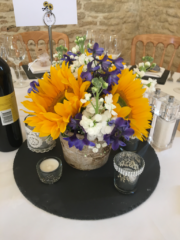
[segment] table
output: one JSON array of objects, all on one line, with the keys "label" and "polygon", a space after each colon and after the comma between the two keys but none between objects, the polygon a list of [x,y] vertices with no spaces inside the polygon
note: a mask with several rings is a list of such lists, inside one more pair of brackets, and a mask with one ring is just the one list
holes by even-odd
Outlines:
[{"label": "table", "polygon": [[[178,130],[172,148],[158,153],[161,169],[160,179],[156,189],[147,201],[132,211],[123,215],[109,219],[94,221],[85,221],[66,219],[52,215],[32,205],[22,194],[19,190],[15,182],[13,174],[13,163],[16,151],[5,153],[0,152],[0,240],[47,240],[51,239],[56,240],[70,240],[74,239],[83,240],[106,240],[115,239],[130,240],[134,239],[143,240],[180,240],[180,173],[180,133]],[[180,77],[180,73],[174,73],[174,82],[168,82],[164,85],[158,85],[163,91],[173,95],[180,100],[180,94],[174,93],[173,88],[180,86],[175,80]],[[19,110],[24,108],[21,103],[24,99],[27,88],[15,89],[17,100]],[[23,111],[19,111],[24,140],[25,138],[25,133],[23,121],[26,115]]]}]

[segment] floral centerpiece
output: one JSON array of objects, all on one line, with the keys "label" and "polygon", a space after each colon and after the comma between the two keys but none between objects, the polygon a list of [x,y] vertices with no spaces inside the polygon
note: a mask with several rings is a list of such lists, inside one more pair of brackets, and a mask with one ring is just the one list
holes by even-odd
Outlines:
[{"label": "floral centerpiece", "polygon": [[64,54],[60,64],[56,64],[56,66],[51,66],[50,74],[45,73],[43,79],[39,79],[38,82],[31,82],[26,101],[22,103],[29,111],[25,112],[34,116],[26,118],[25,123],[34,127],[34,132],[38,132],[40,137],[50,136],[54,139],[60,137],[65,159],[73,167],[85,170],[94,169],[103,165],[107,160],[111,149],[116,150],[121,146],[126,146],[125,142],[132,136],[136,137],[142,141],[148,136],[149,122],[152,118],[151,109],[148,102],[148,99],[143,97],[145,91],[142,87],[141,80],[137,78],[135,73],[124,68],[123,58],[114,59],[106,54],[103,54],[104,49],[99,47],[98,43],[95,43],[93,47],[86,50],[82,41],[80,41],[83,46],[79,52],[80,46],[76,53],[70,52]]}]

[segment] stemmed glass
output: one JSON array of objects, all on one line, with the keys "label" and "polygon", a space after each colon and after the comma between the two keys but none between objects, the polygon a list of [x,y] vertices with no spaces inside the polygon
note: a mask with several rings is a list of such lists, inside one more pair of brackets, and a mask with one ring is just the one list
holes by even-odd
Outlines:
[{"label": "stemmed glass", "polygon": [[118,39],[117,35],[110,35],[108,41],[106,43],[106,48],[108,52],[109,55],[112,55],[113,60],[114,59],[118,58],[121,54],[122,48],[122,41],[119,39]]},{"label": "stemmed glass", "polygon": [[106,42],[107,40],[107,39],[105,34],[101,33],[101,35],[100,33],[98,39],[99,47],[105,48],[104,49],[104,50],[105,55],[108,51]]},{"label": "stemmed glass", "polygon": [[6,36],[6,45],[7,59],[16,65],[16,67],[18,74],[18,78],[16,82],[14,82],[14,87],[16,88],[20,88],[25,87],[29,85],[28,81],[24,81],[20,73],[20,66],[19,66],[21,62],[25,59],[26,49],[25,51],[25,46],[23,42],[22,38],[19,34],[18,36]]},{"label": "stemmed glass", "polygon": [[90,45],[91,43],[93,47],[94,44],[97,40],[97,36],[95,31],[93,30],[87,30],[86,33],[86,44],[90,43]]}]

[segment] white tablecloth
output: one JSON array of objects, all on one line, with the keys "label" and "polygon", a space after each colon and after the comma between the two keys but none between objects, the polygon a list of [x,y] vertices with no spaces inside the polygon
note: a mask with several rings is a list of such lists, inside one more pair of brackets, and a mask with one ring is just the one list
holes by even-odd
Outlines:
[{"label": "white tablecloth", "polygon": [[[70,240],[74,239],[81,240],[106,240],[115,239],[130,240],[134,239],[143,240],[180,240],[180,133],[178,130],[172,148],[159,153],[157,153],[160,161],[161,171],[159,182],[156,189],[147,201],[132,211],[123,215],[105,220],[91,221],[84,221],[67,219],[50,214],[36,207],[24,197],[16,185],[13,174],[13,163],[16,152],[4,153],[0,152],[0,240],[60,240]],[[180,83],[176,83],[176,79],[180,76],[180,74],[174,73],[174,82],[168,82],[164,85],[158,85],[163,91],[173,95],[180,100],[180,94],[176,94],[172,89],[176,87],[180,87]],[[21,101],[23,101],[27,88],[15,89],[19,110],[22,109]],[[23,120],[26,114],[20,111],[20,117],[24,140],[25,136]]]}]

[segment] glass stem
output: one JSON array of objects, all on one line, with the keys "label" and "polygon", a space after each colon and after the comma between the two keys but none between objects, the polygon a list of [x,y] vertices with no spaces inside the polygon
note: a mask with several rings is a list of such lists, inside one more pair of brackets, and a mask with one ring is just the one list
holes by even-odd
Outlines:
[{"label": "glass stem", "polygon": [[21,85],[22,79],[20,72],[20,66],[18,65],[16,65],[16,68],[18,76],[17,83],[18,81],[19,85]]}]

